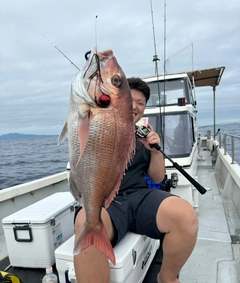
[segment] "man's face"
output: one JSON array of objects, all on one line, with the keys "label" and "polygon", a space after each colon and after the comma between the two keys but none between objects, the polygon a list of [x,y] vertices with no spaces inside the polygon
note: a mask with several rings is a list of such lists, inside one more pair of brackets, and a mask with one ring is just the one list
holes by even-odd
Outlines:
[{"label": "man's face", "polygon": [[134,124],[138,122],[142,117],[143,116],[146,104],[146,99],[144,95],[141,91],[133,89],[131,89],[132,100],[133,112]]}]

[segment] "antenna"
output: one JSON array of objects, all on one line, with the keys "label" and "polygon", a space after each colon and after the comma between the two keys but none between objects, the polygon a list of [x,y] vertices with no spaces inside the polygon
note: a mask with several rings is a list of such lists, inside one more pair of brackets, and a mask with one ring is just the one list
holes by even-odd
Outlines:
[{"label": "antenna", "polygon": [[[160,86],[159,78],[158,67],[158,62],[156,61],[159,61],[157,54],[156,47],[155,33],[154,22],[153,11],[152,4],[152,0],[150,0],[151,11],[152,19],[153,37],[154,43],[154,47],[155,55],[153,55],[153,62],[155,62],[155,73],[157,80],[158,98],[158,103],[160,111],[159,119],[160,125],[160,131],[161,141],[164,148],[164,132],[163,121],[162,119],[164,115],[162,115],[161,108],[161,103]],[[165,102],[164,103],[165,105]]]},{"label": "antenna", "polygon": [[[164,0],[164,66],[164,70],[163,91],[163,95],[164,107],[164,111],[165,113],[166,97],[166,0]],[[163,135],[164,138],[165,126],[165,115],[163,115],[162,122],[162,126],[161,124],[163,131],[162,129]],[[164,139],[163,141],[163,147],[164,145]]]},{"label": "antenna", "polygon": [[[66,59],[80,71],[80,70],[67,56],[56,46],[54,46]],[[52,45],[54,44],[51,42],[50,41],[47,37],[42,34],[41,35]]]},{"label": "antenna", "polygon": [[155,73],[157,76],[158,78],[158,66],[157,61],[159,61],[158,56],[156,53],[157,53],[156,48],[155,32],[154,22],[153,13],[152,5],[152,1],[150,0],[151,11],[152,19],[153,36],[154,43],[154,47],[155,55],[153,55],[153,62],[155,62]]},{"label": "antenna", "polygon": [[97,20],[98,16],[96,14],[95,27],[95,40],[96,50],[97,48]]},{"label": "antenna", "polygon": [[[164,0],[164,80],[165,82],[166,68],[166,0]],[[165,94],[165,87],[164,89],[164,96]]]}]

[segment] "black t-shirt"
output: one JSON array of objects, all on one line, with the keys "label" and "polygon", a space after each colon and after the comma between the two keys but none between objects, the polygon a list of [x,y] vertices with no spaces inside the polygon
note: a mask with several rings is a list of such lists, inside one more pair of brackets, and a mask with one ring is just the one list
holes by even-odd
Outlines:
[{"label": "black t-shirt", "polygon": [[147,184],[144,177],[144,173],[146,173],[149,167],[151,156],[150,152],[142,143],[137,140],[136,143],[136,152],[132,161],[128,164],[128,168],[125,173],[125,174],[121,183],[119,192],[122,192],[128,189],[143,188],[148,188]]}]

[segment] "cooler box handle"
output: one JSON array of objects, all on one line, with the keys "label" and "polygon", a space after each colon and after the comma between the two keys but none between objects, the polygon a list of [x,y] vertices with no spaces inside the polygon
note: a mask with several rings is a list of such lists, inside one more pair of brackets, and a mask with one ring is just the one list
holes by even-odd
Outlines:
[{"label": "cooler box handle", "polygon": [[[30,227],[27,225],[23,226],[17,226],[13,227],[14,235],[16,241],[19,242],[32,242],[33,240],[32,231],[31,227]],[[23,233],[20,232],[23,231],[27,231],[28,233],[26,234],[25,232]]]}]

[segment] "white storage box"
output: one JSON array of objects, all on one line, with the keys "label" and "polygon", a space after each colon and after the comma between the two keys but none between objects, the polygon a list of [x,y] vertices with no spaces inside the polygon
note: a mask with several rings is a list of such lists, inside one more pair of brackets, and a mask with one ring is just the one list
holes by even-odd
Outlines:
[{"label": "white storage box", "polygon": [[[150,238],[129,232],[122,240],[114,249],[115,257],[116,255],[116,265],[113,265],[110,261],[110,283],[141,283],[143,280],[160,244],[159,240],[150,239]],[[73,236],[62,245],[55,250],[56,264],[59,276],[60,283],[77,283],[73,263],[73,258],[74,236]]]},{"label": "white storage box", "polygon": [[27,207],[16,212],[2,220],[8,253],[11,265],[16,267],[45,268],[48,266],[52,266],[55,262],[55,258],[54,253],[55,249],[68,239],[74,234],[74,225],[73,221],[74,215],[74,207],[77,203],[74,199],[70,192],[60,192],[52,195]]}]

